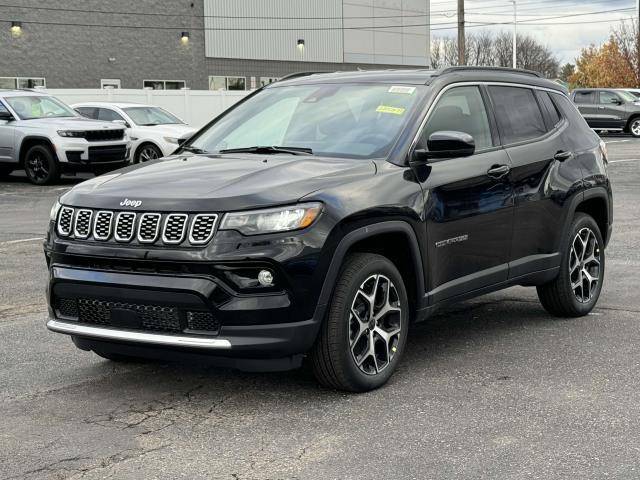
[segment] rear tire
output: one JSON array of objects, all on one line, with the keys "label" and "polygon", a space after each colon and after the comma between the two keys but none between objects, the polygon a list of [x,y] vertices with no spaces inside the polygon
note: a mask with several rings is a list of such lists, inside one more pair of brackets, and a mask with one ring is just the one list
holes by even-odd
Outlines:
[{"label": "rear tire", "polygon": [[599,227],[592,217],[583,213],[576,213],[567,236],[563,241],[562,248],[563,256],[561,262],[560,271],[556,279],[546,284],[537,287],[538,296],[543,307],[551,314],[560,317],[578,317],[586,315],[593,310],[598,300],[602,287],[605,270],[605,256],[604,243]]},{"label": "rear tire", "polygon": [[58,162],[50,148],[45,145],[33,145],[27,152],[25,156],[24,163],[25,171],[30,182],[36,185],[47,185],[58,181],[60,174],[60,168]]},{"label": "rear tire", "polygon": [[354,253],[347,257],[338,278],[327,315],[311,355],[314,374],[320,383],[328,387],[353,392],[363,392],[378,388],[386,383],[393,373],[405,349],[409,319],[409,307],[407,294],[402,277],[393,263],[385,257],[376,254]]}]

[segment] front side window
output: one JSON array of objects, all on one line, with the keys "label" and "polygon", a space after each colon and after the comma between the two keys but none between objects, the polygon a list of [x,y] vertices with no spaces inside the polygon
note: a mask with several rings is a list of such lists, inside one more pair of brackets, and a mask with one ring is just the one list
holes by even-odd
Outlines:
[{"label": "front side window", "polygon": [[150,126],[172,124],[184,124],[181,120],[165,110],[158,107],[129,107],[122,110],[132,119],[134,123],[140,126]]},{"label": "front side window", "polygon": [[482,150],[493,146],[490,125],[482,96],[477,85],[467,87],[457,87],[447,91],[440,99],[427,122],[425,129],[421,136],[420,144],[426,147],[429,137],[434,133],[440,131],[456,131],[470,134],[474,139],[477,150]]},{"label": "front side window", "polygon": [[621,99],[615,92],[607,91],[601,91],[599,97],[599,103],[601,104],[610,105],[614,104],[621,103]]},{"label": "front side window", "polygon": [[394,86],[378,84],[317,84],[310,85],[270,87],[239,105],[194,139],[190,146],[212,153],[219,153],[224,150],[260,146],[275,146],[311,149],[316,156],[359,158],[385,158],[401,131],[405,126],[425,88],[421,86]]},{"label": "front side window", "polygon": [[61,102],[53,97],[41,96],[12,96],[5,99],[10,106],[17,114],[19,118],[25,120],[43,118],[77,117],[77,115],[71,109]]},{"label": "front side window", "polygon": [[528,88],[516,87],[490,86],[489,90],[495,110],[496,118],[501,132],[503,144],[510,144],[530,140],[544,135],[547,131],[541,110],[532,90]]}]

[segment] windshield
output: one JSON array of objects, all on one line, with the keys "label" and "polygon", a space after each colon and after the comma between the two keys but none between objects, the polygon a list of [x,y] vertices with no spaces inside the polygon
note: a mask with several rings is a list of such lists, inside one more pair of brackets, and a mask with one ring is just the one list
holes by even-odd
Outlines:
[{"label": "windshield", "polygon": [[260,146],[272,146],[310,150],[315,155],[322,156],[356,158],[381,158],[386,157],[411,114],[424,87],[362,84],[321,84],[315,85],[273,87],[266,89],[237,107],[206,130],[190,143],[191,147],[210,153]]},{"label": "windshield", "polygon": [[631,93],[626,91],[618,91],[618,93],[623,99],[624,100],[628,102],[635,102],[639,99]]},{"label": "windshield", "polygon": [[158,107],[131,107],[123,109],[129,116],[135,124],[142,126],[149,126],[173,124],[184,124],[182,121],[170,113]]},{"label": "windshield", "polygon": [[25,120],[45,118],[78,117],[72,109],[53,97],[43,96],[28,96],[17,96],[5,97],[6,101],[17,114],[20,119]]}]

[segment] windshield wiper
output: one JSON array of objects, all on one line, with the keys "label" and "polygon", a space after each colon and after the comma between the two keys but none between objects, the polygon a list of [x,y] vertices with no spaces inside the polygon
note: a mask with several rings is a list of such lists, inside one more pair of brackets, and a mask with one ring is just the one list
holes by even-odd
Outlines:
[{"label": "windshield wiper", "polygon": [[197,147],[189,146],[182,146],[181,149],[181,151],[186,151],[197,154],[204,154],[208,153],[208,152]]},{"label": "windshield wiper", "polygon": [[295,147],[264,146],[263,146],[255,146],[251,147],[224,149],[218,152],[222,154],[229,153],[245,153],[268,154],[275,154],[282,153],[294,155],[312,155],[313,153],[311,148]]}]

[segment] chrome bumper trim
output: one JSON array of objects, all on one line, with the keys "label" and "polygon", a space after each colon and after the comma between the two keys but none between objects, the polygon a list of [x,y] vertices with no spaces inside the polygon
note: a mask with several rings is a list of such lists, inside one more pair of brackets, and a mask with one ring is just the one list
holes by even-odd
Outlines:
[{"label": "chrome bumper trim", "polygon": [[230,341],[225,339],[213,338],[156,334],[95,327],[50,319],[47,323],[47,328],[52,331],[59,333],[104,339],[135,342],[180,347],[204,348],[219,349],[230,349],[231,345]]}]

